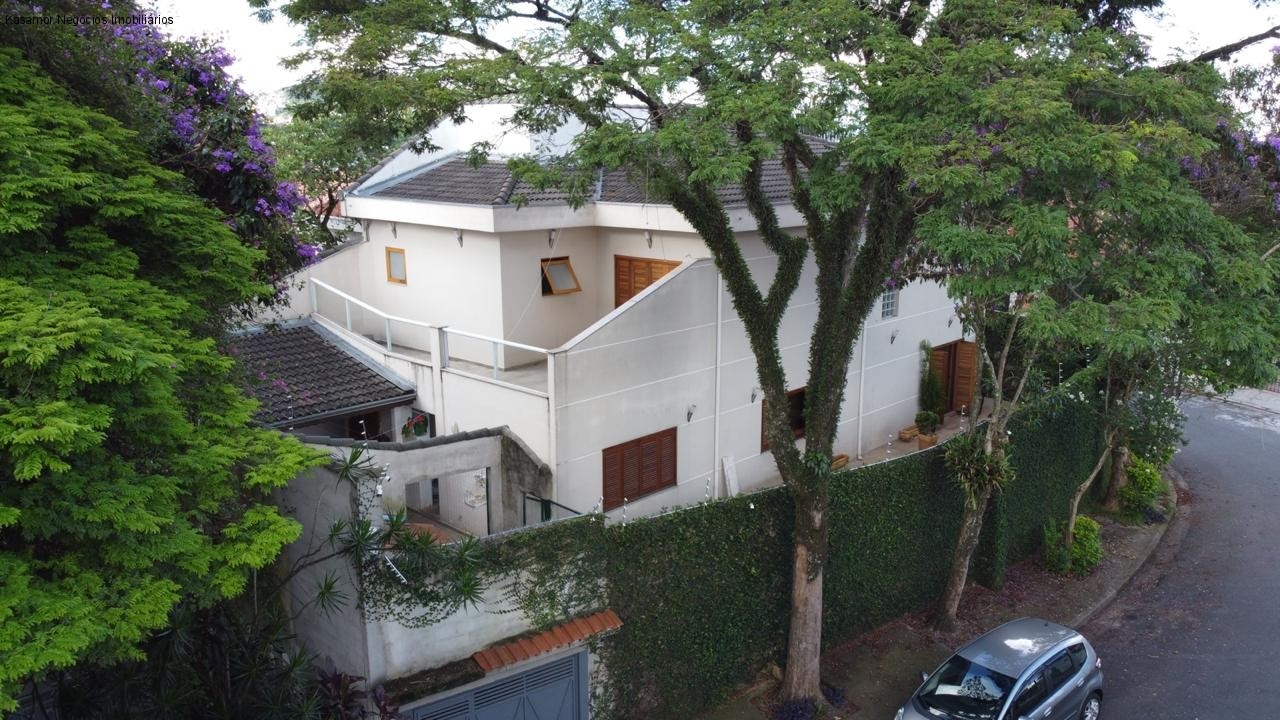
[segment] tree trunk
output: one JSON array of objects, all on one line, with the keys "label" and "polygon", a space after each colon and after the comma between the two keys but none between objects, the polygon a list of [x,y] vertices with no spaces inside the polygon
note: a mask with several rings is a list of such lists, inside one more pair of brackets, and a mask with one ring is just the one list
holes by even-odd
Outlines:
[{"label": "tree trunk", "polygon": [[815,558],[804,544],[797,542],[794,549],[792,588],[792,594],[786,667],[782,689],[782,698],[787,699],[822,698],[819,685],[822,617],[823,571],[820,563],[815,574],[810,574],[810,566]]},{"label": "tree trunk", "polygon": [[1111,450],[1110,441],[1101,453],[1093,469],[1084,482],[1079,485],[1074,493],[1070,508],[1070,512],[1062,539],[1062,545],[1069,549],[1072,545],[1074,538],[1074,529],[1078,513],[1078,506],[1083,496],[1100,473]]},{"label": "tree trunk", "polygon": [[975,502],[972,506],[966,503],[962,519],[960,531],[951,569],[944,592],[930,623],[933,627],[945,631],[953,630],[957,619],[958,609],[966,583],[970,563],[979,541],[985,513],[992,491],[988,484],[978,495]]},{"label": "tree trunk", "polygon": [[1112,462],[1110,479],[1104,503],[1104,509],[1110,512],[1116,512],[1120,510],[1120,490],[1128,484],[1129,480],[1127,470],[1132,461],[1130,452],[1127,446],[1119,443],[1112,451]]}]

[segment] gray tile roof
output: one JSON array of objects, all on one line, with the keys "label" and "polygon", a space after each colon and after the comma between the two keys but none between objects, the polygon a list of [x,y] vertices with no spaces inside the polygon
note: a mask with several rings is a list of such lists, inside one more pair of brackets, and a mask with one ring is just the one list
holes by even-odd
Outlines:
[{"label": "gray tile roof", "polygon": [[380,408],[410,404],[417,395],[413,385],[360,355],[331,333],[310,321],[254,329],[229,338],[228,349],[243,371],[250,392],[261,404],[255,418],[266,427],[287,427],[300,426],[330,418],[366,412]]},{"label": "gray tile roof", "polygon": [[[540,191],[514,177],[505,162],[493,160],[474,168],[460,155],[421,167],[374,189],[369,194],[376,197],[477,205],[508,205],[521,198],[526,205],[559,205],[568,203],[568,193],[553,188]],[[599,188],[592,200],[603,202],[632,203],[654,203],[643,179],[625,168],[602,173]],[[764,162],[762,183],[765,194],[774,203],[789,203],[791,187],[780,159],[774,159]],[[724,186],[717,191],[723,203],[730,207],[746,205],[740,186]],[[808,141],[815,151],[821,153],[831,149],[831,142],[811,137]]]}]

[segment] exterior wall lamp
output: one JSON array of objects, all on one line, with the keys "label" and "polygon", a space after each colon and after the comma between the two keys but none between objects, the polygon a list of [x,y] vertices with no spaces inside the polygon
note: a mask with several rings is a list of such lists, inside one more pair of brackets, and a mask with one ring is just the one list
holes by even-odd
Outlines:
[{"label": "exterior wall lamp", "polygon": [[462,229],[458,228],[459,229],[455,229],[455,236],[458,243],[459,247],[463,247],[463,233]]},{"label": "exterior wall lamp", "polygon": [[899,332],[899,329],[894,329],[891,333],[889,338],[890,344],[893,344],[898,336]]},{"label": "exterior wall lamp", "polygon": [[653,243],[653,239],[652,232],[647,229],[644,233],[644,238],[646,242],[648,248],[652,249]]}]

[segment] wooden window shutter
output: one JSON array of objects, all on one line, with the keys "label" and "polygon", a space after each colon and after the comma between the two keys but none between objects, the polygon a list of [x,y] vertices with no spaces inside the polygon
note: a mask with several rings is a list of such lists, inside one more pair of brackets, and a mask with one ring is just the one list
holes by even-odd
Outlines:
[{"label": "wooden window shutter", "polygon": [[[955,343],[955,355],[954,386],[952,394],[952,407],[958,410],[963,407],[973,405],[976,384],[978,379],[977,349],[975,342],[959,341]],[[973,408],[967,408],[971,412]]]},{"label": "wooden window shutter", "polygon": [[606,511],[619,507],[626,501],[632,501],[639,497],[676,485],[676,427],[608,448],[603,451],[603,506]]},{"label": "wooden window shutter", "polygon": [[680,265],[679,261],[672,261],[615,255],[614,269],[615,291],[615,307],[621,305]]}]

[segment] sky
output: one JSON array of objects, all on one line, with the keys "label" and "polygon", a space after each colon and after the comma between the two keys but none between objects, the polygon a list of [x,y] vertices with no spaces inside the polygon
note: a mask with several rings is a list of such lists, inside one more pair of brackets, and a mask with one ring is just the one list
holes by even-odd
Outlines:
[{"label": "sky", "polygon": [[[157,13],[174,17],[174,23],[168,29],[175,37],[209,35],[219,40],[238,59],[229,69],[240,77],[246,90],[257,96],[264,110],[274,111],[282,100],[281,91],[301,78],[302,72],[286,70],[279,65],[282,59],[297,51],[296,44],[301,38],[301,30],[279,17],[269,25],[259,22],[245,0],[154,0]],[[1166,0],[1164,10],[1158,17],[1144,16],[1137,21],[1139,30],[1150,38],[1157,58],[1187,57],[1243,38],[1280,24],[1280,4],[1261,9],[1254,8],[1251,0]],[[1278,45],[1280,41],[1263,41],[1241,56],[1241,60],[1255,64],[1266,62],[1272,47]]]}]

